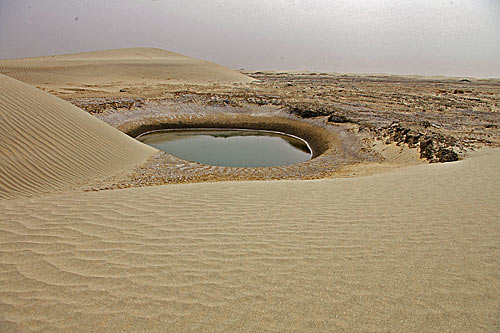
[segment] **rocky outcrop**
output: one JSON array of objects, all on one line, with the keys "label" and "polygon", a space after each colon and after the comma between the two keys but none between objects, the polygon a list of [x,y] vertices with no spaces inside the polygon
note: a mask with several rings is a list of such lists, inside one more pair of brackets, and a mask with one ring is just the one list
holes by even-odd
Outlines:
[{"label": "rocky outcrop", "polygon": [[70,100],[72,104],[86,111],[91,114],[100,114],[105,112],[109,110],[118,110],[122,109],[127,110],[131,110],[135,107],[140,107],[144,104],[144,100],[141,98],[125,98],[109,99],[98,98],[94,99],[90,99]]},{"label": "rocky outcrop", "polygon": [[285,106],[286,110],[290,113],[298,116],[302,118],[308,118],[323,117],[328,116],[327,121],[331,123],[356,123],[356,121],[348,118],[341,114],[337,108],[333,106],[329,106],[310,104],[290,104]]},{"label": "rocky outcrop", "polygon": [[457,161],[458,159],[458,154],[452,150],[451,149],[441,148],[440,148],[436,154],[435,154],[438,160],[438,162],[445,163],[443,162],[448,162]]},{"label": "rocky outcrop", "polygon": [[331,115],[335,111],[322,106],[317,106],[309,104],[300,104],[296,104],[286,105],[286,108],[289,113],[296,115],[302,118],[311,118]]},{"label": "rocky outcrop", "polygon": [[355,122],[349,119],[342,115],[333,114],[329,116],[328,121],[328,122],[335,123],[355,123]]},{"label": "rocky outcrop", "polygon": [[419,148],[420,158],[426,159],[432,163],[438,162],[440,163],[456,161],[459,159],[458,154],[453,149],[453,140],[437,133],[424,133],[401,125],[400,123],[394,122],[389,126],[381,130],[386,138],[386,144],[394,142],[398,144],[406,144],[411,148]]}]

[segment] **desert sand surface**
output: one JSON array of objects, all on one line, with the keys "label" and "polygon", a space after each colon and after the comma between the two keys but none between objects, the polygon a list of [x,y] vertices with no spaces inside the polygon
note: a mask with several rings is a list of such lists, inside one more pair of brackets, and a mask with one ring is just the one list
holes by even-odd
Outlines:
[{"label": "desert sand surface", "polygon": [[56,331],[208,331],[433,331],[498,331],[500,315],[500,229],[499,182],[500,150],[485,150],[459,162],[416,166],[367,177],[312,181],[236,182],[174,185],[0,201],[1,327],[3,331],[29,330]]},{"label": "desert sand surface", "polygon": [[89,52],[74,54],[39,57],[0,61],[0,73],[55,93],[62,93],[78,91],[98,91],[113,92],[134,87],[146,87],[159,84],[178,84],[187,83],[200,85],[249,83],[254,79],[214,63],[159,49],[149,48],[131,48]]},{"label": "desert sand surface", "polygon": [[127,170],[142,163],[155,152],[153,148],[143,145],[78,108],[58,98],[29,85],[0,74],[0,199],[28,196],[58,190],[64,190],[87,182],[92,179],[105,178],[115,173],[120,169]]},{"label": "desert sand surface", "polygon": [[[32,70],[23,71],[30,59],[1,62],[0,86],[0,332],[53,331],[152,331],[317,331],[492,332],[500,330],[500,153],[498,135],[498,82],[388,77],[250,73],[243,86],[239,75],[225,83],[209,86],[205,82],[136,84],[137,73],[111,70],[102,64],[93,68],[100,75],[82,77],[95,86],[70,91],[63,76],[76,69],[69,67],[49,69],[53,57],[34,58],[43,71],[44,91],[37,89]],[[316,125],[322,153],[309,162],[283,169],[214,168],[174,158],[142,144],[123,133],[146,124],[197,124],[203,120],[251,123],[248,116],[268,125],[270,118],[303,125],[289,128],[306,131]],[[121,64],[140,57],[141,71],[161,71],[163,58],[179,56],[159,49],[124,49],[85,54],[58,56],[56,62],[76,61],[91,67],[100,61]],[[106,82],[111,75],[122,75],[132,88],[117,83],[111,87]],[[184,66],[187,79],[197,76],[197,67]],[[18,61],[24,64],[5,73],[6,63]],[[252,179],[280,179],[269,181],[244,181]],[[150,61],[141,54],[149,51]],[[220,66],[219,72],[231,71]]]}]

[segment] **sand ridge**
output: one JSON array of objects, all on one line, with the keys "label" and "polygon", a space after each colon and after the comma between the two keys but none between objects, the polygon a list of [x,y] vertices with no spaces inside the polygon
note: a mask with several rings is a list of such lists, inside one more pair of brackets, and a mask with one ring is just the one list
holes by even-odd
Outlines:
[{"label": "sand ridge", "polygon": [[63,190],[86,183],[91,180],[107,177],[117,172],[124,171],[144,162],[156,150],[138,142],[67,102],[31,86],[0,74],[0,199],[28,196],[58,190]]},{"label": "sand ridge", "polygon": [[129,48],[72,54],[0,61],[0,73],[30,84],[39,87],[62,94],[66,92],[83,91],[102,91],[113,92],[137,86],[153,86],[161,84],[181,84],[186,83],[198,85],[218,85],[245,84],[255,80],[235,71],[214,63],[155,48]]}]

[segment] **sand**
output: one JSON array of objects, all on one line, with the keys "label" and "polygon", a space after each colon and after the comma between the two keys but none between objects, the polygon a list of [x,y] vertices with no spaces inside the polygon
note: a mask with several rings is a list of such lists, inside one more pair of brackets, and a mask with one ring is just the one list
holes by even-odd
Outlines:
[{"label": "sand", "polygon": [[74,54],[18,59],[0,61],[0,73],[52,92],[62,94],[77,91],[96,91],[115,92],[132,88],[163,84],[227,85],[248,83],[255,80],[242,74],[211,62],[186,56],[172,52],[153,48],[130,48],[80,53]]},{"label": "sand", "polygon": [[31,86],[0,74],[0,199],[28,196],[42,193],[68,189],[86,183],[90,180],[108,177],[120,170],[125,171],[142,163],[157,150],[140,143],[69,103]]},{"label": "sand", "polygon": [[463,161],[441,164],[421,164],[390,169],[362,177],[328,179],[181,184],[92,192],[78,192],[78,187],[118,173],[126,173],[149,158],[155,152],[68,103],[19,81],[0,75],[0,332],[33,331],[154,331],[390,331],[421,332],[464,331],[469,332],[498,331],[500,323],[500,179],[500,149],[486,148],[468,154]]},{"label": "sand", "polygon": [[494,331],[499,328],[500,308],[500,209],[499,150],[481,152],[464,161],[449,164],[417,166],[368,177],[312,181],[238,182],[177,185],[66,195],[48,196],[26,200],[0,201],[1,324],[2,329],[129,331],[195,330],[348,331]]}]

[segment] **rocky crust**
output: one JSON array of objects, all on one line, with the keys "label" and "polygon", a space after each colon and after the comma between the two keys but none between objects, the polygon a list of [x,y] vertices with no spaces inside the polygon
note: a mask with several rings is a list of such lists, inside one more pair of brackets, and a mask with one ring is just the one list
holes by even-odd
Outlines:
[{"label": "rocky crust", "polygon": [[[247,85],[221,86],[206,86],[163,84],[123,89],[118,94],[92,90],[69,91],[61,96],[112,125],[134,136],[141,131],[167,126],[206,126],[231,126],[255,128],[241,117],[274,117],[301,122],[320,127],[335,135],[339,143],[334,154],[329,154],[327,149],[315,147],[315,157],[312,161],[282,169],[243,169],[210,167],[176,159],[161,153],[134,174],[134,180],[115,180],[112,186],[124,187],[163,183],[247,179],[307,179],[338,176],[345,167],[363,163],[392,163],[391,155],[381,151],[396,144],[411,155],[428,162],[448,162],[463,158],[468,151],[483,147],[500,147],[500,80],[457,79],[449,78],[415,78],[400,76],[371,76],[313,73],[245,72],[257,80]],[[295,132],[296,128],[283,128],[275,124],[270,129],[259,123],[258,128],[278,130],[299,136],[313,142],[308,131]],[[384,143],[386,148],[380,148],[380,142]],[[396,162],[401,164],[401,155]]]},{"label": "rocky crust", "polygon": [[458,154],[452,149],[456,144],[456,140],[446,137],[441,134],[426,134],[410,128],[406,128],[402,125],[398,123],[394,123],[389,126],[384,128],[380,131],[385,134],[387,144],[394,142],[398,144],[405,144],[412,148],[418,148],[420,157],[432,162],[442,162],[440,163],[456,161],[459,159]]}]

